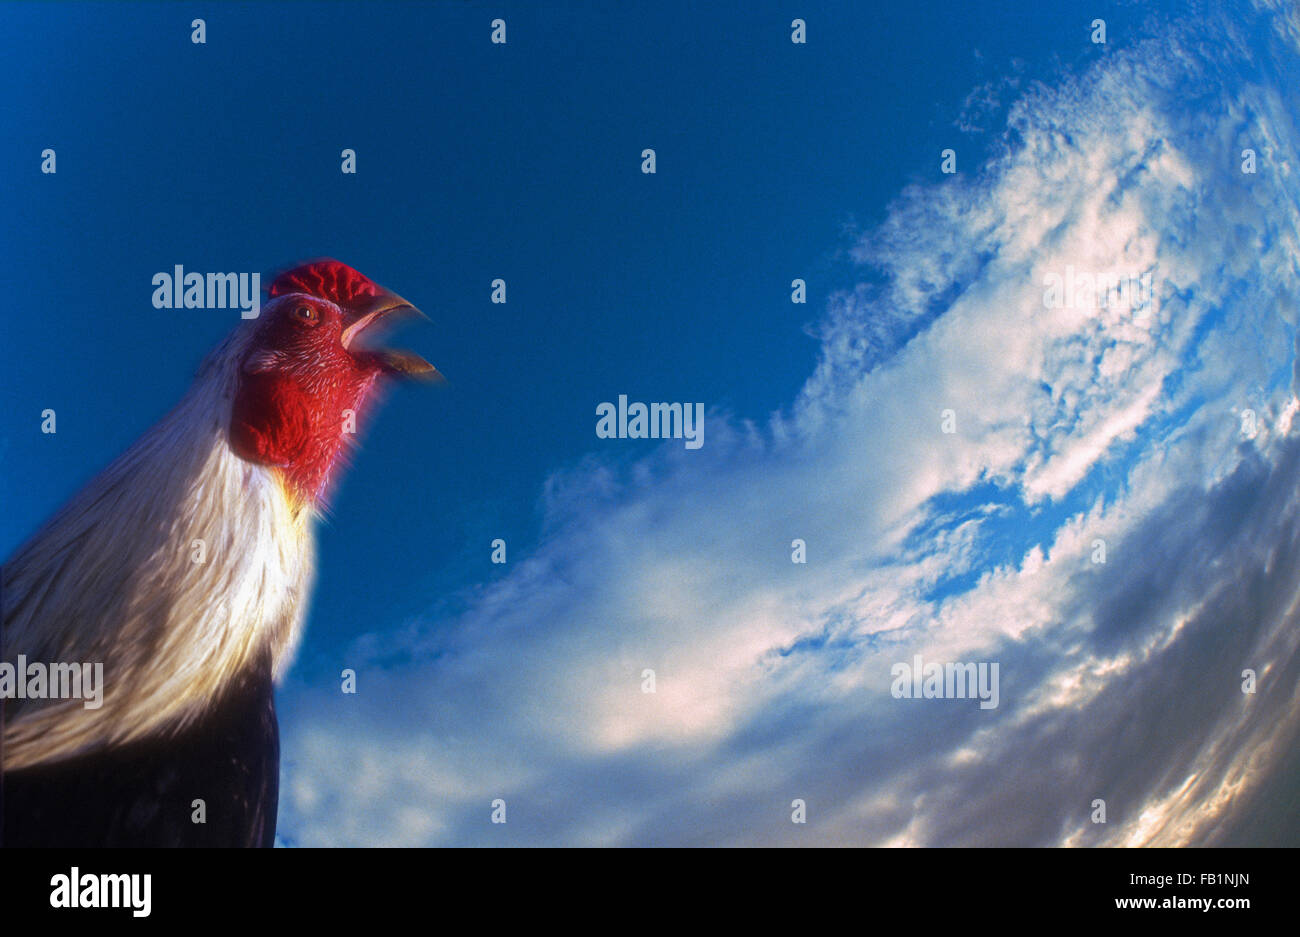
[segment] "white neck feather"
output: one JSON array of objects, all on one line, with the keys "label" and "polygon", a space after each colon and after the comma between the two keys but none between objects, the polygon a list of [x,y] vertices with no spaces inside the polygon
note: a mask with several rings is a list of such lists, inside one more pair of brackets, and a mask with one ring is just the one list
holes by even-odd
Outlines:
[{"label": "white neck feather", "polygon": [[18,769],[180,728],[198,717],[235,676],[269,650],[277,680],[293,659],[313,578],[312,511],[289,498],[274,470],[241,460],[228,446],[228,424],[241,358],[252,332],[248,327],[236,332],[206,360],[193,385],[180,404],[62,508],[3,568],[3,630],[0,634],[0,658],[13,663],[20,653],[30,662],[103,663],[103,707],[86,710],[82,700],[36,701],[7,700],[2,753],[6,770]]}]

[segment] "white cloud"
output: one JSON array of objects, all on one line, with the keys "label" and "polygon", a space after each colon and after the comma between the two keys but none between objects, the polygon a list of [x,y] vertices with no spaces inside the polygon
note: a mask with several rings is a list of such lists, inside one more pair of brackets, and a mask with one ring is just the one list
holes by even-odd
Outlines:
[{"label": "white cloud", "polygon": [[[1217,709],[1191,707],[1143,767],[1125,733],[1167,712],[1221,635],[1213,626],[1234,582],[1263,568],[1282,517],[1254,508],[1236,480],[1285,461],[1294,396],[1288,377],[1295,333],[1297,177],[1276,160],[1257,177],[1241,177],[1232,151],[1243,120],[1268,131],[1274,154],[1293,152],[1297,139],[1275,90],[1247,83],[1230,37],[1213,56],[1189,53],[1178,27],[1147,44],[1116,52],[1059,88],[1033,87],[1009,108],[1015,139],[978,175],[907,190],[854,254],[886,275],[883,289],[858,288],[835,298],[821,328],[822,359],[795,402],[766,427],[737,425],[714,412],[704,450],[667,447],[627,472],[592,460],[547,482],[548,539],[453,622],[431,622],[409,648],[416,662],[387,672],[363,667],[357,697],[293,685],[283,699],[286,763],[281,832],[294,843],[969,842],[1094,842],[1105,834],[1086,823],[1092,795],[1108,797],[1120,842],[1199,841],[1272,762],[1259,753],[1297,726],[1236,733],[1235,673],[1214,674]],[[1000,660],[1003,705],[988,713],[959,702],[892,699],[888,667],[919,652],[928,660]],[[1043,306],[1043,276],[1064,270],[1153,271],[1164,291],[1148,318],[1122,307],[1089,314]],[[1269,649],[1279,671],[1297,666],[1281,606],[1260,611],[1228,656]],[[1243,447],[1235,412],[1248,404],[1276,416],[1260,439]],[[1221,563],[1197,545],[1228,524],[1215,505],[1258,538],[1223,533]],[[512,805],[506,829],[487,822],[493,797]],[[809,799],[808,828],[789,823],[791,798]],[[790,563],[790,541],[807,540],[808,565]],[[1253,702],[1263,710],[1290,701],[1270,689]],[[970,572],[969,591],[945,592],[945,580]],[[1089,558],[1100,536],[1111,557],[1100,570]],[[942,409],[955,410],[957,433],[939,432]],[[641,693],[643,670],[655,670],[657,693]]]}]

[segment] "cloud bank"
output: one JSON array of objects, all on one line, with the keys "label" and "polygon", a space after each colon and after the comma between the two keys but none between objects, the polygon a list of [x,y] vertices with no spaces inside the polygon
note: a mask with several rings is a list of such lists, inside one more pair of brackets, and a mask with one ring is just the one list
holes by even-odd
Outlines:
[{"label": "cloud bank", "polygon": [[[1300,22],[1292,8],[1262,5],[1163,26],[1158,36],[1106,54],[1083,73],[1021,90],[993,156],[977,172],[903,190],[883,223],[852,246],[865,283],[835,296],[818,327],[820,361],[795,401],[760,426],[710,412],[706,446],[695,452],[671,442],[631,465],[593,458],[546,481],[543,542],[502,580],[473,592],[463,611],[398,630],[380,623],[341,665],[358,669],[360,693],[290,683],[281,700],[285,756],[280,835],[292,845],[686,844],[1159,845],[1296,841],[1280,792],[1295,789],[1293,749],[1300,733],[1297,516],[1296,296],[1300,296],[1300,184],[1293,105],[1300,65]],[[893,698],[890,669],[918,654],[928,661],[998,661],[1001,705],[985,710],[974,700]],[[1070,273],[1113,274],[1154,285],[1084,309],[1045,302],[1046,283]],[[508,823],[489,822],[494,799],[506,801]],[[806,802],[807,823],[791,823],[793,800]],[[806,542],[807,563],[791,562],[793,540]],[[1256,151],[1257,172],[1243,173],[1243,149]],[[1257,673],[1256,693],[1241,692],[1245,669]]]}]

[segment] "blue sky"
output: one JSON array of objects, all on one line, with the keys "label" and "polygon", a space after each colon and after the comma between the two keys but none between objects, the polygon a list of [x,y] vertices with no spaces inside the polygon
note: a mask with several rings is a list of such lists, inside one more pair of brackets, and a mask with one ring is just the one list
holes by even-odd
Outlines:
[{"label": "blue sky", "polygon": [[[858,3],[825,6],[812,49],[791,45],[785,7],[766,3],[747,10],[679,4],[501,6],[400,4],[228,4],[208,20],[207,46],[191,44],[189,22],[204,10],[176,4],[5,5],[8,36],[44,37],[18,44],[6,56],[5,198],[13,220],[3,233],[12,266],[11,309],[43,309],[39,315],[6,317],[5,513],[0,544],[7,554],[83,480],[114,457],[179,397],[199,360],[233,324],[223,312],[153,310],[151,276],[180,262],[192,270],[269,270],[313,256],[336,256],[417,303],[434,321],[403,336],[452,378],[448,391],[400,391],[366,434],[366,448],[334,500],[304,667],[373,624],[377,599],[398,616],[422,611],[430,594],[446,594],[496,576],[485,545],[497,536],[522,549],[538,536],[537,495],[546,475],[593,452],[620,458],[644,453],[647,444],[600,445],[593,435],[594,403],[625,393],[633,400],[701,400],[757,421],[791,400],[816,361],[817,345],[806,333],[831,293],[851,282],[845,228],[874,223],[903,184],[937,176],[940,149],[960,145],[962,165],[980,159],[985,135],[957,133],[951,125],[971,87],[1006,74],[1101,55],[1090,42],[1059,43],[1060,32],[1087,30],[1070,10],[1033,5],[952,11],[937,3],[871,11]],[[23,168],[54,146],[61,170],[53,179]],[[57,439],[30,432],[47,405],[61,415]],[[643,147],[655,147],[662,167],[649,179],[638,171]],[[491,46],[487,22],[507,17],[507,46]],[[357,176],[339,173],[341,148],[358,151]],[[790,280],[808,281],[808,305],[790,304]],[[493,278],[507,279],[508,304],[489,302]],[[1110,12],[1112,28],[1133,18],[1123,6]]]},{"label": "blue sky", "polygon": [[[169,269],[267,271],[307,257],[336,256],[415,302],[432,318],[401,335],[452,380],[448,389],[398,388],[376,418],[319,531],[320,569],[306,640],[282,697],[286,760],[282,835],[288,842],[782,842],[793,833],[781,807],[802,790],[826,821],[807,831],[822,842],[1104,842],[1068,805],[1036,792],[1032,818],[1010,823],[991,786],[1027,797],[1025,780],[987,770],[1043,754],[1076,766],[1110,742],[1109,770],[1075,771],[1080,802],[1120,790],[1111,836],[1153,842],[1195,824],[1247,754],[1282,744],[1271,734],[1222,754],[1231,694],[1176,731],[1158,766],[1139,770],[1107,729],[1102,686],[1159,714],[1204,664],[1218,626],[1186,624],[1219,600],[1191,557],[1222,513],[1279,532],[1235,501],[1247,477],[1261,493],[1290,458],[1297,202],[1295,9],[1261,3],[1182,10],[1165,4],[815,4],[492,5],[452,4],[4,5],[3,165],[7,302],[0,353],[7,376],[0,437],[3,554],[178,400],[200,358],[236,323],[234,312],[152,309],[152,274]],[[978,711],[905,708],[888,696],[888,663],[920,652],[1002,659],[1007,703],[983,724]],[[1041,276],[1069,265],[1092,270],[1155,269],[1166,289],[1155,321],[1044,315]],[[595,404],[617,399],[704,402],[710,414],[704,449],[595,437]],[[1201,518],[1179,562],[1140,548],[1155,518]],[[1260,612],[1239,654],[1296,667],[1281,624]],[[1097,571],[1068,565],[1099,535],[1129,559]],[[621,694],[646,666],[662,675],[656,710]],[[521,805],[507,837],[479,821],[495,795]],[[1264,565],[1235,527],[1222,548],[1246,569]],[[363,675],[358,698],[339,698],[336,674],[346,665]],[[1237,167],[1242,146],[1259,149],[1262,169],[1246,181]],[[943,407],[958,415],[957,445],[934,431]],[[1247,444],[1236,434],[1248,406],[1266,429]],[[788,562],[792,537],[809,540],[807,569]],[[788,41],[792,16],[808,19],[808,45]],[[192,17],[207,17],[207,45],[189,43]],[[1181,634],[1187,658],[1151,662]],[[339,173],[341,148],[357,150],[358,174]],[[58,435],[39,434],[43,408],[58,411]],[[487,41],[494,16],[507,20],[508,44]],[[792,278],[808,281],[808,304],[790,304]],[[592,805],[579,822],[561,810],[567,797]],[[495,537],[508,541],[509,564],[488,562]],[[38,172],[44,147],[58,151],[57,175]],[[508,304],[488,301],[493,278],[508,281]],[[657,174],[639,172],[642,148],[657,149]],[[957,150],[957,176],[939,173],[945,147]],[[1088,41],[1094,17],[1107,20],[1107,44]],[[1030,720],[1055,720],[1032,740],[1020,731]]]}]

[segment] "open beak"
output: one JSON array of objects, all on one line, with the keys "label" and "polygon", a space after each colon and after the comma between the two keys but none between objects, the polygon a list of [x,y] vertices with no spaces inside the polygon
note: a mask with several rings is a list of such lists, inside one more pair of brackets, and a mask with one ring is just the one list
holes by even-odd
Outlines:
[{"label": "open beak", "polygon": [[358,308],[350,311],[354,317],[344,328],[341,338],[343,347],[359,359],[368,359],[388,373],[400,376],[417,377],[438,382],[445,382],[445,378],[431,364],[415,353],[402,350],[378,348],[353,350],[353,346],[364,332],[377,323],[388,323],[404,317],[428,318],[410,303],[391,291],[383,290]]}]

